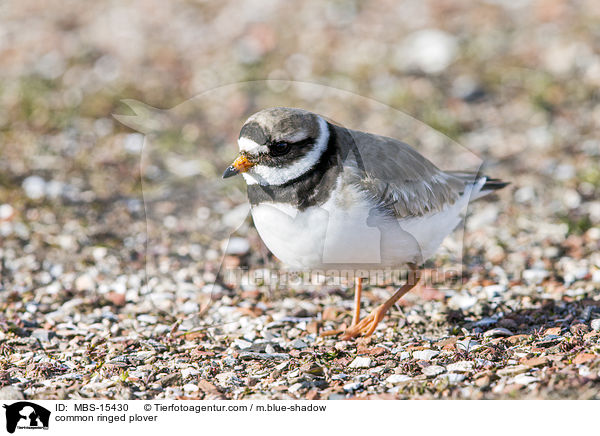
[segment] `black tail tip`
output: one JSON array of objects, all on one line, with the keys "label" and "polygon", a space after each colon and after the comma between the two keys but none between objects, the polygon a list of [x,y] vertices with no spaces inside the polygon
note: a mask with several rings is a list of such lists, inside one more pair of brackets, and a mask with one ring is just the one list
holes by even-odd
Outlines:
[{"label": "black tail tip", "polygon": [[481,190],[491,190],[493,191],[501,189],[509,185],[510,183],[511,182],[506,182],[499,179],[495,178],[486,177],[486,181],[483,186]]}]

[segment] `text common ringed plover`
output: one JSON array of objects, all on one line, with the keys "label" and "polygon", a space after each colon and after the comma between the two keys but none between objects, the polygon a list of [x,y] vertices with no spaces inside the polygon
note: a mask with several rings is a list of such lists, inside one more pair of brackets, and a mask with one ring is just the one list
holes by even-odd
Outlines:
[{"label": "text common ringed plover", "polygon": [[418,266],[434,254],[444,239],[460,223],[468,202],[508,185],[502,181],[468,172],[442,171],[410,146],[395,139],[345,128],[327,121],[319,115],[301,109],[277,107],[263,110],[250,117],[242,127],[238,142],[240,154],[223,174],[224,179],[241,173],[246,181],[253,220],[262,239],[275,256],[288,265],[300,268],[364,268],[373,265],[388,266],[410,265],[408,281],[394,295],[363,319],[359,319],[362,284],[360,277],[355,280],[355,307],[352,325],[343,334],[345,339],[362,335],[370,336],[389,308],[418,283],[420,277]]}]

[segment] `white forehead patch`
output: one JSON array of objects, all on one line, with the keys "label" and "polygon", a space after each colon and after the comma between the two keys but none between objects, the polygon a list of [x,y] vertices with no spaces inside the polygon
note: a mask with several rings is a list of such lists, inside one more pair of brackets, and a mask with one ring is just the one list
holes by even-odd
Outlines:
[{"label": "white forehead patch", "polygon": [[268,146],[258,144],[254,141],[248,138],[244,137],[240,137],[238,140],[238,144],[240,151],[244,151],[253,154],[257,154],[260,152],[268,152]]},{"label": "white forehead patch", "polygon": [[[256,165],[247,172],[242,174],[247,184],[276,185],[281,185],[289,181],[300,177],[314,167],[327,147],[329,139],[329,131],[326,121],[322,118],[318,116],[319,128],[319,134],[313,148],[299,160],[286,167],[278,168],[270,167],[262,165]],[[253,141],[247,140],[253,143],[255,148],[257,145]]]}]

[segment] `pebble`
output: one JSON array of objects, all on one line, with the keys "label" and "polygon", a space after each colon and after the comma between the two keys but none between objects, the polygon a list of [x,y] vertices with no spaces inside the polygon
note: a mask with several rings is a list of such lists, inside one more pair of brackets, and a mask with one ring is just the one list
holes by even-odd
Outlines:
[{"label": "pebble", "polygon": [[391,384],[396,384],[409,381],[412,379],[410,376],[401,374],[393,374],[386,378],[385,382]]},{"label": "pebble", "polygon": [[499,327],[500,328],[495,328],[487,331],[482,335],[485,337],[503,337],[512,336],[513,334],[511,331],[505,328]]},{"label": "pebble", "polygon": [[430,377],[434,377],[445,372],[447,370],[442,366],[436,365],[432,365],[426,367],[422,369],[422,373],[427,376]]},{"label": "pebble", "polygon": [[235,345],[240,349],[247,349],[253,346],[252,342],[247,341],[242,339],[237,339],[234,341],[234,345]]},{"label": "pebble", "polygon": [[526,385],[536,382],[538,382],[540,379],[536,377],[524,374],[518,374],[518,375],[514,377],[512,381],[517,384]]},{"label": "pebble", "polygon": [[298,349],[302,349],[308,347],[308,345],[301,339],[297,339],[291,343],[290,346],[293,348]]},{"label": "pebble", "polygon": [[348,383],[343,386],[344,391],[349,392],[353,392],[362,388],[363,384],[360,382],[350,382],[352,383]]},{"label": "pebble", "polygon": [[448,300],[448,306],[453,309],[467,310],[474,306],[478,301],[477,297],[464,294],[457,294],[453,296]]},{"label": "pebble", "polygon": [[29,198],[34,199],[39,199],[45,196],[46,184],[45,180],[43,178],[33,175],[35,176],[30,176],[24,179],[22,183],[22,187]]},{"label": "pebble", "polygon": [[138,315],[137,320],[140,322],[147,324],[156,324],[158,321],[157,317],[147,314],[140,314],[142,315]]},{"label": "pebble", "polygon": [[371,358],[367,357],[359,357],[361,356],[357,357],[350,363],[349,367],[352,368],[369,368],[371,364]]},{"label": "pebble", "polygon": [[472,324],[473,327],[479,327],[484,328],[489,327],[496,324],[498,320],[491,318],[482,318],[482,319]]},{"label": "pebble", "polygon": [[514,376],[523,373],[527,372],[530,368],[524,365],[517,365],[515,366],[509,366],[502,368],[497,371],[497,374],[501,376]]},{"label": "pebble", "polygon": [[191,393],[196,392],[200,389],[199,388],[197,385],[190,383],[184,384],[182,388],[184,392]]},{"label": "pebble", "polygon": [[400,48],[395,58],[396,66],[405,69],[417,68],[428,74],[436,74],[441,72],[449,66],[453,61],[456,55],[458,46],[455,37],[450,34],[438,29],[433,28],[419,30],[407,36]]},{"label": "pebble", "polygon": [[194,368],[186,368],[181,370],[181,377],[184,379],[189,378],[187,377],[193,376],[198,374],[201,372]]},{"label": "pebble", "polygon": [[301,382],[297,382],[289,387],[288,390],[290,393],[294,393],[300,390],[304,385],[305,384]]},{"label": "pebble", "polygon": [[219,383],[223,385],[230,384],[233,380],[236,377],[235,372],[223,372],[225,373],[221,373],[217,374],[215,378],[216,378]]},{"label": "pebble", "polygon": [[471,371],[474,364],[472,361],[468,361],[464,360],[466,361],[461,361],[450,364],[446,366],[447,371],[456,372],[466,372]]},{"label": "pebble", "polygon": [[36,329],[31,333],[31,337],[38,339],[42,342],[48,342],[55,336],[56,336],[55,332],[47,330],[41,329]]},{"label": "pebble", "polygon": [[14,208],[9,204],[4,204],[0,205],[0,221],[9,219],[13,216],[14,212]]},{"label": "pebble", "polygon": [[590,327],[595,331],[600,331],[600,318],[596,319],[595,319],[590,322]]},{"label": "pebble", "polygon": [[92,291],[95,289],[95,285],[94,281],[91,276],[87,274],[84,274],[80,276],[75,280],[75,288],[79,291]]},{"label": "pebble", "polygon": [[423,360],[428,361],[435,357],[439,354],[439,351],[431,350],[419,350],[413,352],[413,358],[420,360]]},{"label": "pebble", "polygon": [[24,396],[22,392],[18,389],[12,386],[6,386],[0,389],[0,400],[18,401],[24,399]]},{"label": "pebble", "polygon": [[185,303],[181,306],[181,308],[182,312],[186,314],[191,314],[198,313],[200,309],[199,305],[198,304],[194,302],[189,301]]},{"label": "pebble", "polygon": [[466,378],[464,374],[452,373],[448,373],[450,374],[443,375],[442,377],[446,378],[449,384],[455,384],[461,382]]},{"label": "pebble", "polygon": [[226,254],[239,256],[244,255],[250,251],[250,245],[247,239],[238,237],[233,237],[229,239],[229,240],[226,246],[225,253]]},{"label": "pebble", "polygon": [[544,269],[529,269],[523,271],[522,276],[523,280],[531,284],[539,284],[545,278],[549,275],[548,271]]},{"label": "pebble", "polygon": [[579,375],[583,377],[589,377],[593,374],[592,373],[591,369],[587,366],[580,366],[578,372]]}]

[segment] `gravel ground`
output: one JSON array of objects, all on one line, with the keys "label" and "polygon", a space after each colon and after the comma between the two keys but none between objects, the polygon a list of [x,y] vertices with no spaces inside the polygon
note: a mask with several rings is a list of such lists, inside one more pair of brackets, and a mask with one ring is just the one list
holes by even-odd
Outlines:
[{"label": "gravel ground", "polygon": [[[108,1],[42,6],[33,1],[4,2],[0,11],[0,134],[0,398],[55,399],[59,398],[328,399],[360,398],[511,399],[600,399],[600,157],[598,87],[600,83],[600,9],[594,1],[523,1],[382,3],[309,1],[291,11],[284,2],[133,2],[123,5]],[[295,280],[277,284],[255,276],[284,271],[264,248],[248,217],[241,181],[221,182],[218,175],[235,154],[234,142],[243,119],[257,109],[283,103],[310,107],[353,127],[382,131],[415,144],[437,163],[452,150],[469,150],[486,164],[487,171],[512,183],[494,198],[473,203],[465,228],[447,241],[439,256],[425,264],[426,281],[392,309],[371,338],[345,341],[319,334],[351,322],[352,292],[346,281],[321,285]],[[365,286],[363,314],[381,303],[394,288],[393,283],[378,282]],[[139,115],[141,106],[125,98],[169,110],[117,121],[111,114]],[[270,78],[320,83],[331,93],[282,82],[246,82]],[[394,107],[429,125],[428,129],[410,117],[382,107]],[[438,272],[455,269],[457,274],[440,280]],[[202,98],[188,99],[210,89]]]}]

